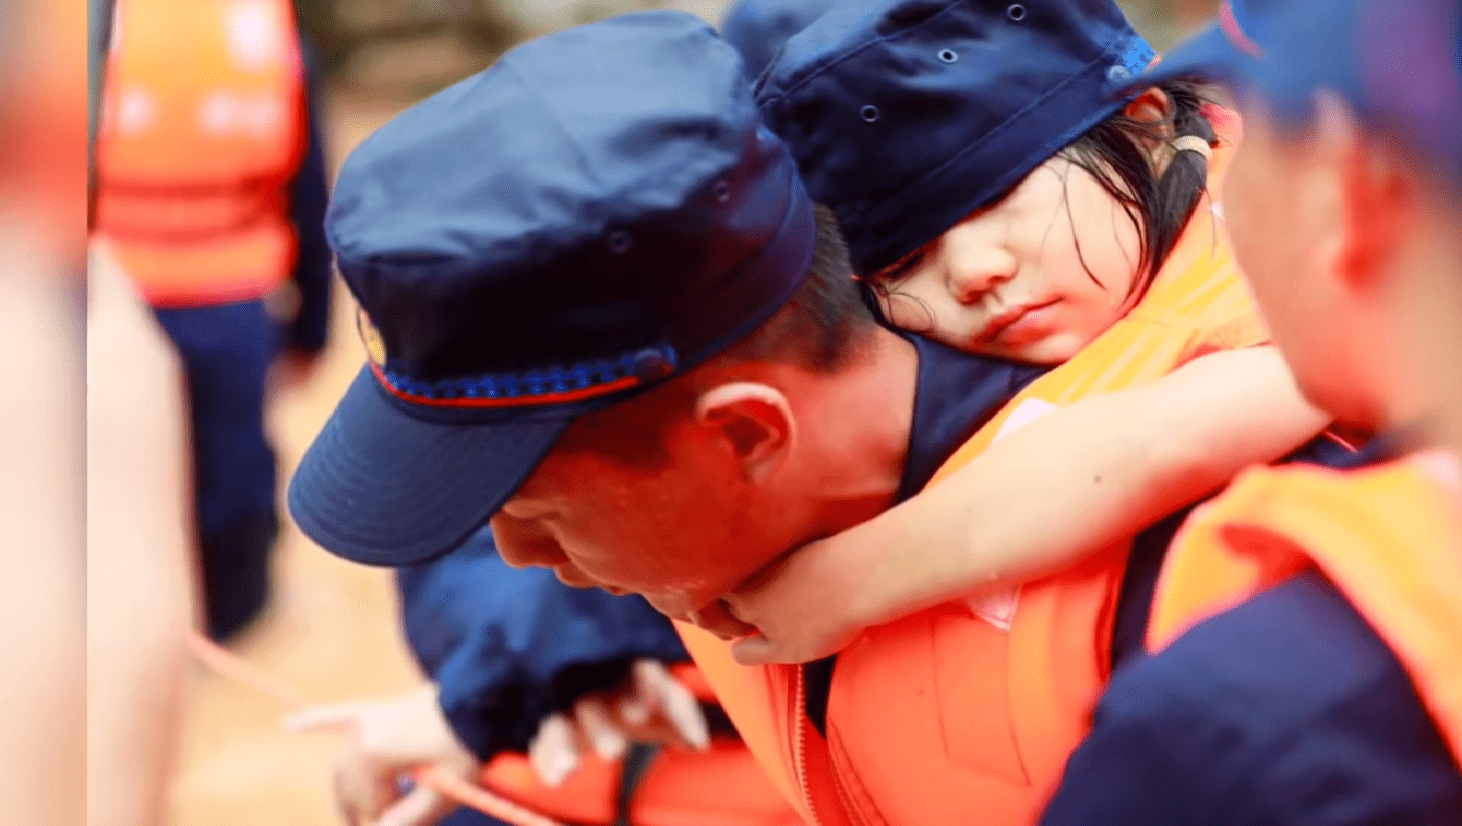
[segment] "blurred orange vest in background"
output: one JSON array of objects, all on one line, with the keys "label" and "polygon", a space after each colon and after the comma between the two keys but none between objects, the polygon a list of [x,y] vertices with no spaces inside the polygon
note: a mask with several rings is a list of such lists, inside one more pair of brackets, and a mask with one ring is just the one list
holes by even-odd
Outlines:
[{"label": "blurred orange vest in background", "polygon": [[290,278],[297,244],[289,216],[288,186],[302,159],[306,143],[303,70],[293,8],[290,0],[120,0],[117,5],[98,149],[99,195],[96,230],[112,244],[117,258],[152,304],[165,307],[202,306],[259,298]]},{"label": "blurred orange vest in background", "polygon": [[1416,455],[1384,465],[1345,472],[1309,467],[1255,468],[1240,476],[1221,497],[1195,511],[1174,539],[1156,593],[1147,642],[1150,651],[1160,651],[1193,626],[1307,570],[1317,569],[1345,596],[1391,650],[1406,671],[1457,762],[1462,767],[1462,509],[1455,485],[1445,481],[1450,460]]}]

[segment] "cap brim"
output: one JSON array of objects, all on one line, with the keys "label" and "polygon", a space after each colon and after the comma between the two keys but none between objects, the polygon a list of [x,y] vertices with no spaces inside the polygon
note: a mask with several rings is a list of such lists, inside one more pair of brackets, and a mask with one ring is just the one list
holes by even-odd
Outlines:
[{"label": "cap brim", "polygon": [[330,552],[365,565],[400,566],[428,561],[454,550],[487,522],[531,473],[574,419],[572,415],[484,424],[437,423],[412,417],[397,406],[366,367],[362,370],[304,456],[290,483],[287,496],[289,511],[304,533]]},{"label": "cap brim", "polygon": [[1125,81],[1120,91],[1131,91],[1139,88],[1156,85],[1181,77],[1196,76],[1217,81],[1232,81],[1242,79],[1247,69],[1255,64],[1254,59],[1236,47],[1218,24],[1213,24],[1177,47],[1148,70]]}]

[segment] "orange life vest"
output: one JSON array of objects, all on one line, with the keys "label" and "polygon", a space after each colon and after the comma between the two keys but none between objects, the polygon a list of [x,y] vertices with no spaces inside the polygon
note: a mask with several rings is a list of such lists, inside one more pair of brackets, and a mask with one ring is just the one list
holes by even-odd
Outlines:
[{"label": "orange life vest", "polygon": [[1444,483],[1421,456],[1382,466],[1343,472],[1311,467],[1259,468],[1244,472],[1221,497],[1195,511],[1176,536],[1159,580],[1147,641],[1149,650],[1158,651],[1194,625],[1308,569],[1317,569],[1335,584],[1399,658],[1457,761],[1462,767],[1462,497],[1455,481]]},{"label": "orange life vest", "polygon": [[96,230],[107,238],[120,265],[134,277],[146,299],[159,306],[205,305],[261,297],[289,278],[297,243],[290,223],[287,187],[303,156],[305,135],[303,71],[291,0],[123,0],[117,6],[98,149],[99,189]]},{"label": "orange life vest", "polygon": [[[825,740],[806,719],[802,669],[783,666],[749,668],[736,665],[726,644],[700,630],[680,625],[684,640],[748,745],[809,823],[920,826],[938,823],[977,823],[1007,826],[1034,822],[1059,779],[1069,756],[1089,728],[1090,712],[1107,677],[1115,608],[1129,548],[1125,542],[1056,574],[997,597],[949,604],[865,632],[839,654],[829,697]],[[1031,383],[946,463],[935,482],[973,460],[1000,434],[1060,405],[1156,379],[1204,353],[1263,344],[1269,339],[1217,221],[1201,207],[1140,304],[1074,358]],[[1210,182],[1216,188],[1228,149],[1218,155]]]},{"label": "orange life vest", "polygon": [[[656,756],[635,789],[628,811],[631,826],[799,826],[799,818],[778,792],[744,744],[734,738],[715,738],[707,752],[665,750]],[[540,782],[525,755],[508,753],[497,757],[485,766],[479,780],[482,786],[529,810],[559,822],[593,826],[610,826],[616,822],[622,765],[589,755],[561,787],[548,787]],[[681,665],[672,671],[703,702],[714,702],[714,694],[695,668]]]}]

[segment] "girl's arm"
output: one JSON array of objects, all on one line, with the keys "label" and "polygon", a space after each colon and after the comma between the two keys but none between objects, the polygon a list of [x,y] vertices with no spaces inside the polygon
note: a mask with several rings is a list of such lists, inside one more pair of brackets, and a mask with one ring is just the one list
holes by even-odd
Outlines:
[{"label": "girl's arm", "polygon": [[835,652],[860,631],[991,587],[1024,582],[1126,539],[1226,483],[1245,466],[1279,459],[1323,430],[1328,419],[1304,401],[1287,366],[1272,346],[1206,355],[1150,384],[1089,398],[1052,412],[1007,435],[948,478],[870,521],[794,553],[769,578],[725,599],[737,616],[762,631],[735,644],[736,657],[745,663],[802,662]]}]

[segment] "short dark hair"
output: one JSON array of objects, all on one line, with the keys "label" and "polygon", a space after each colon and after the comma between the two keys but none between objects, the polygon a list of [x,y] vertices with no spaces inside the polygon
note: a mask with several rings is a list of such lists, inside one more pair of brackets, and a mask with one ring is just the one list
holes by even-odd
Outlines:
[{"label": "short dark hair", "polygon": [[665,435],[674,421],[689,414],[695,402],[701,370],[729,367],[752,361],[792,363],[815,373],[832,373],[859,359],[877,324],[873,311],[864,301],[852,271],[847,246],[832,210],[817,204],[814,255],[805,281],[793,298],[772,317],[708,363],[628,401],[580,418],[558,444],[569,450],[588,450],[634,468],[651,469],[665,465]]},{"label": "short dark hair", "polygon": [[833,372],[844,366],[860,352],[858,345],[877,324],[873,313],[863,300],[851,266],[848,248],[832,210],[820,204],[815,206],[816,234],[813,259],[804,283],[788,304],[754,331],[719,356],[721,361],[794,361],[800,366],[816,372]]}]

